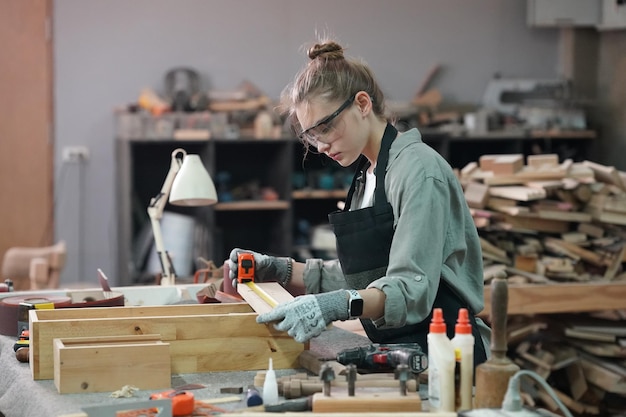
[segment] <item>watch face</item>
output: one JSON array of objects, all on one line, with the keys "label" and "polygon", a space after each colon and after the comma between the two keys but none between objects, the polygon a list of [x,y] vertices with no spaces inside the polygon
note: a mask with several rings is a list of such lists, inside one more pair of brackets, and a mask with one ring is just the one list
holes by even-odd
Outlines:
[{"label": "watch face", "polygon": [[363,307],[364,303],[363,299],[352,299],[350,303],[350,316],[353,317],[358,317],[362,315],[363,313]]}]

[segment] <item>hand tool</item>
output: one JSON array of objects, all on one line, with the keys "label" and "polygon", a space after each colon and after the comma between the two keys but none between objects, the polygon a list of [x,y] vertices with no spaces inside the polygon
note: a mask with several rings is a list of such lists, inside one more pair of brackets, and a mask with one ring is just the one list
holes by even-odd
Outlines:
[{"label": "hand tool", "polygon": [[20,302],[18,306],[17,323],[17,333],[18,337],[21,335],[23,330],[29,330],[29,311],[33,309],[54,309],[55,307],[54,303],[45,298],[30,298],[30,299]]},{"label": "hand tool", "polygon": [[427,369],[427,358],[418,343],[400,343],[398,344],[372,344],[368,346],[347,349],[338,353],[337,358],[338,362],[345,365],[352,363],[360,369],[371,371],[388,371],[393,370],[402,364],[407,365],[412,373],[419,374]]},{"label": "hand tool", "polygon": [[491,285],[491,325],[492,329],[491,344],[491,357],[485,362],[477,366],[475,372],[475,391],[474,408],[478,409],[489,408],[500,408],[506,391],[509,380],[520,368],[507,357],[507,336],[506,332],[507,324],[508,290],[507,279],[501,274],[493,279]]},{"label": "hand tool", "polygon": [[254,282],[255,272],[255,266],[254,255],[250,253],[238,253],[238,260],[237,277],[238,283],[243,283],[251,281]]},{"label": "hand tool", "polygon": [[270,295],[261,288],[255,284],[254,280],[255,274],[255,266],[254,255],[250,253],[239,253],[238,257],[237,280],[239,284],[245,284],[266,303],[273,308],[278,304]]},{"label": "hand tool", "polygon": [[168,390],[163,392],[150,395],[150,400],[157,400],[170,399],[172,403],[172,416],[184,416],[192,414],[195,406],[194,395],[190,392],[178,390]]}]

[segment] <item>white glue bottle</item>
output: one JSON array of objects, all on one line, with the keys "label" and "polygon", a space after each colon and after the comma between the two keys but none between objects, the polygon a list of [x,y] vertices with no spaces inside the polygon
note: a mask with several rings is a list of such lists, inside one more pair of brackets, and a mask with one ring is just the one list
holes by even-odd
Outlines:
[{"label": "white glue bottle", "polygon": [[428,384],[429,406],[430,411],[455,411],[455,394],[454,373],[455,361],[454,350],[451,341],[447,336],[446,331],[446,325],[443,319],[443,313],[441,308],[434,308],[427,339],[428,345]]},{"label": "white glue bottle", "polygon": [[472,410],[472,399],[474,366],[474,346],[475,340],[472,331],[472,327],[469,320],[469,313],[467,309],[461,308],[458,313],[457,322],[455,326],[455,335],[451,340],[455,353],[457,367],[460,371],[458,378],[458,392],[456,393],[457,403],[457,411]]},{"label": "white glue bottle", "polygon": [[269,369],[267,370],[264,382],[262,395],[263,399],[263,403],[269,405],[278,403],[278,389],[276,376],[275,372],[273,368],[273,363],[272,358],[269,358]]}]

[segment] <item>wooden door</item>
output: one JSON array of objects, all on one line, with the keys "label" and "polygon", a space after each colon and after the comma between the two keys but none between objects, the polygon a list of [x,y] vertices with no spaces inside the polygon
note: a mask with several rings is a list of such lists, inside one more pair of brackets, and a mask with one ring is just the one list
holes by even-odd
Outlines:
[{"label": "wooden door", "polygon": [[0,262],[6,250],[13,246],[40,246],[52,243],[53,235],[53,151],[52,128],[52,31],[51,24],[52,0],[0,0]]}]

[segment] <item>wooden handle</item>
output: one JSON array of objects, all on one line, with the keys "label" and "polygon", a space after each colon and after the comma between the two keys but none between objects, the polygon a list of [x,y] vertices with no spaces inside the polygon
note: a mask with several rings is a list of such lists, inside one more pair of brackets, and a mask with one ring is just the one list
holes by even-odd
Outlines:
[{"label": "wooden handle", "polygon": [[506,333],[507,325],[508,287],[507,280],[499,277],[492,279],[491,288],[491,325],[492,329],[491,350],[494,356],[501,357],[506,356],[507,346],[507,337]]}]

